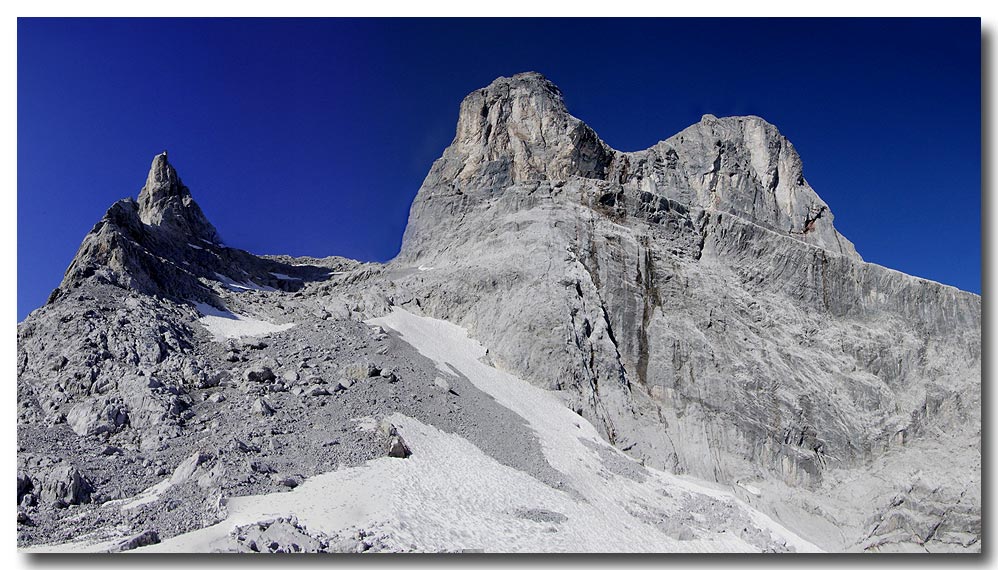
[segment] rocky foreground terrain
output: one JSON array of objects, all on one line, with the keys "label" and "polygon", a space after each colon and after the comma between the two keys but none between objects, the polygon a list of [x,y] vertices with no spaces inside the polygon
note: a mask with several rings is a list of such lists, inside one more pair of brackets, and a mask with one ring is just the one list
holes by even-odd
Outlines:
[{"label": "rocky foreground terrain", "polygon": [[257,255],[226,246],[164,154],[156,156],[139,198],[117,201],[87,236],[50,301],[18,325],[18,544],[28,551],[334,552],[573,551],[737,552],[867,551],[976,552],[981,550],[981,297],[864,262],[804,177],[800,156],[776,128],[757,117],[707,117],[644,152],[617,152],[567,111],[559,89],[538,74],[525,72],[471,93],[461,105],[455,140],[434,165],[415,198],[400,255],[389,263]]}]

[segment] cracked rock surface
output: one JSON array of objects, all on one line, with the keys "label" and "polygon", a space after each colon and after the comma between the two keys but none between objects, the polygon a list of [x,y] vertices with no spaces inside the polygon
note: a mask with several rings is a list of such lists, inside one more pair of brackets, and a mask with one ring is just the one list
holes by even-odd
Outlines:
[{"label": "cracked rock surface", "polygon": [[[536,432],[455,370],[445,373],[392,332],[363,323],[397,308],[459,324],[487,348],[488,363],[553,392],[635,462],[593,447],[614,475],[641,482],[645,465],[717,484],[825,550],[914,551],[979,551],[981,547],[981,297],[865,262],[834,226],[834,214],[806,181],[798,152],[774,126],[757,117],[704,117],[700,122],[642,152],[615,151],[567,110],[559,89],[539,74],[525,72],[475,91],[461,105],[455,139],[433,166],[414,200],[400,255],[387,264],[252,254],[225,246],[164,154],[156,156],[138,200],[119,200],[88,234],[49,303],[18,324],[18,543],[27,546],[90,538],[109,541],[106,550],[138,549],[226,518],[226,498],[292,490],[313,475],[387,456],[402,460],[415,452],[393,428],[377,429],[381,420],[397,412],[466,439],[498,462],[571,495],[573,483],[549,464]],[[391,538],[361,529],[335,537],[309,528],[291,516],[235,527],[222,549],[249,552],[349,552],[390,550]],[[742,521],[741,539],[764,550],[774,548],[742,512],[709,503],[690,503],[687,523],[645,504],[630,507],[632,514],[676,541],[692,540],[691,524],[723,519]],[[514,511],[521,520],[557,526],[565,515],[539,507]]]}]

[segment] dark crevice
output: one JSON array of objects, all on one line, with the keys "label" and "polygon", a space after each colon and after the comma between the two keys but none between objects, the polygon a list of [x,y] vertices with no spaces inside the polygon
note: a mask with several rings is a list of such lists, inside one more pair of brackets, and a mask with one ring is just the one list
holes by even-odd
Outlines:
[{"label": "dark crevice", "polygon": [[802,232],[802,234],[807,234],[815,229],[815,222],[822,217],[823,213],[827,210],[827,206],[821,206],[816,208],[812,206],[809,210],[809,213],[805,220]]}]

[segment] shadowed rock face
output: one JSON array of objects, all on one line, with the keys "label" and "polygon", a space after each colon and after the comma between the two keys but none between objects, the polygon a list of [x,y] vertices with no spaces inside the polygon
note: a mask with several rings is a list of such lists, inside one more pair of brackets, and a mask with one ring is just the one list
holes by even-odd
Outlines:
[{"label": "shadowed rock face", "polygon": [[[835,230],[832,212],[805,180],[795,147],[773,126],[758,117],[704,117],[700,122],[644,151],[625,153],[609,148],[590,127],[568,113],[558,88],[535,72],[496,81],[468,95],[461,106],[455,139],[433,166],[414,200],[400,255],[387,265],[255,255],[225,246],[163,153],[155,158],[138,200],[119,200],[86,237],[48,306],[19,325],[19,400],[23,421],[40,430],[47,420],[88,440],[137,434],[148,447],[184,434],[198,404],[179,388],[214,389],[223,368],[241,356],[194,342],[206,334],[189,302],[205,302],[281,322],[294,315],[293,337],[302,355],[322,343],[369,343],[349,319],[374,317],[397,306],[460,324],[487,347],[492,363],[562,395],[566,405],[595,424],[607,440],[648,464],[733,486],[747,502],[828,550],[980,550],[981,297],[864,262],[850,242]],[[257,297],[232,294],[232,283],[277,289]],[[334,349],[319,362],[340,358]]]}]

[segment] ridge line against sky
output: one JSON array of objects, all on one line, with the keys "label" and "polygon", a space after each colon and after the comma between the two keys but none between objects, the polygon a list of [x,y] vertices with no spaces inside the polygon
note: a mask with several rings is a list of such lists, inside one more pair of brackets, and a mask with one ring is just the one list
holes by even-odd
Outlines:
[{"label": "ridge line against sky", "polygon": [[46,301],[86,233],[116,199],[137,195],[152,156],[166,148],[185,183],[228,244],[255,252],[387,260],[397,253],[411,200],[431,165],[453,137],[459,103],[465,95],[501,76],[536,69],[561,88],[570,112],[590,125],[610,146],[626,151],[644,149],[696,122],[703,115],[757,115],[776,125],[801,153],[805,177],[836,214],[836,225],[867,261],[979,293],[981,278],[980,22],[976,19],[934,20],[431,20],[50,20],[18,20],[18,320]]}]

